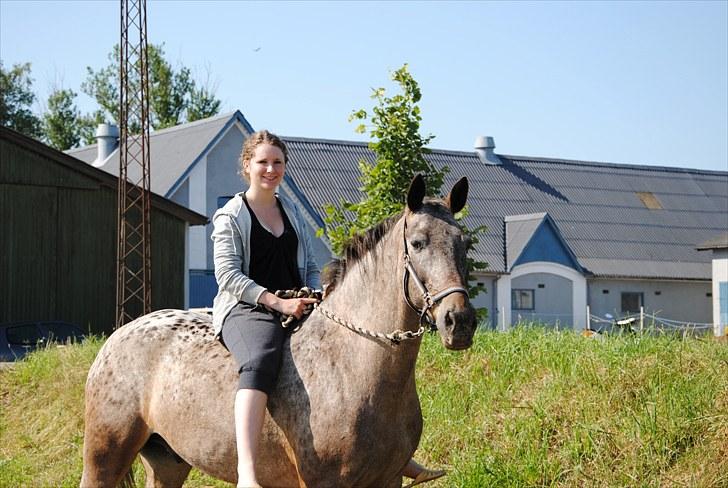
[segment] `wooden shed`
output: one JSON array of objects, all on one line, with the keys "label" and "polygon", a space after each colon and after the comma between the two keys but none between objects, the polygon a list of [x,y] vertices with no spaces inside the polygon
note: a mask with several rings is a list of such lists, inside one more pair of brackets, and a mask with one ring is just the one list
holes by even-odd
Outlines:
[{"label": "wooden shed", "polygon": [[[4,127],[0,127],[0,269],[0,323],[28,320],[62,320],[78,324],[86,330],[95,333],[109,333],[114,327],[116,287],[117,178],[66,154]],[[183,308],[185,303],[185,251],[188,227],[207,224],[207,218],[160,196],[152,194],[152,308]]]}]

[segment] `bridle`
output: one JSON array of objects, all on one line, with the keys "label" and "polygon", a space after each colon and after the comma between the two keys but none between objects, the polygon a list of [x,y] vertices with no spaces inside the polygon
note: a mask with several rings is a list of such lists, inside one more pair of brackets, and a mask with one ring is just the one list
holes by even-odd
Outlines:
[{"label": "bridle", "polygon": [[[454,293],[461,293],[468,296],[468,290],[460,286],[449,287],[432,295],[418,276],[413,266],[409,251],[406,237],[407,225],[407,220],[405,215],[403,229],[403,238],[404,250],[403,255],[405,267],[403,275],[403,290],[405,299],[410,308],[416,312],[419,316],[420,329],[424,330],[424,324],[429,325],[431,331],[437,330],[435,319],[432,315],[431,310],[436,304],[446,297]],[[421,293],[424,304],[424,308],[420,309],[414,304],[409,295],[409,279],[410,275]]]},{"label": "bridle", "polygon": [[[419,315],[419,329],[415,331],[409,331],[396,330],[390,333],[386,334],[365,329],[352,324],[318,304],[315,308],[326,317],[343,326],[357,333],[380,339],[386,339],[398,345],[402,340],[414,339],[423,335],[427,329],[426,324],[432,332],[437,329],[435,320],[430,310],[444,298],[454,293],[461,293],[468,296],[468,291],[460,286],[449,287],[433,295],[429,291],[417,274],[412,264],[406,239],[407,221],[405,215],[403,227],[403,239],[404,247],[403,256],[405,268],[403,274],[403,290],[406,303]],[[409,294],[409,281],[410,275],[422,294],[424,307],[420,309],[413,302]]]}]

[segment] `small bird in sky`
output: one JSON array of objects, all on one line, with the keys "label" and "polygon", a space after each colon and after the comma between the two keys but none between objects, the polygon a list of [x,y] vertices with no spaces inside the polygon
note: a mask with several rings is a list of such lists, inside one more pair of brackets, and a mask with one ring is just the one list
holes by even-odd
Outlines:
[{"label": "small bird in sky", "polygon": [[258,48],[253,49],[253,52],[257,52],[261,50],[261,47],[256,47]]}]

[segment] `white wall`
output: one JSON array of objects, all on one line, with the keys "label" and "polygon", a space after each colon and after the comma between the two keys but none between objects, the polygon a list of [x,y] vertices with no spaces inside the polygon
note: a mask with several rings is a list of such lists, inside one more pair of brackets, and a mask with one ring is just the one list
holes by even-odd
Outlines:
[{"label": "white wall", "polygon": [[513,323],[524,321],[534,321],[561,328],[569,328],[573,326],[573,285],[572,281],[564,277],[546,273],[531,273],[511,279],[511,289],[526,289],[533,290],[535,310],[523,310],[511,309]]},{"label": "white wall", "polygon": [[[207,167],[204,161],[200,161],[191,171],[188,178],[189,196],[189,207],[190,209],[203,215],[207,215],[207,208],[205,199],[206,193]],[[194,226],[189,228],[188,238],[189,264],[189,269],[207,269],[207,262],[206,258],[207,252],[207,237],[206,226]]]},{"label": "white wall", "polygon": [[471,300],[471,304],[477,309],[484,308],[488,311],[488,316],[486,324],[480,324],[485,327],[494,328],[496,324],[497,315],[495,308],[495,276],[489,275],[474,275],[474,278],[471,282],[471,286],[477,283],[482,283],[486,291],[480,293],[479,295]]},{"label": "white wall", "polygon": [[712,313],[714,332],[715,336],[722,336],[727,334],[726,324],[720,324],[720,306],[719,283],[724,282],[728,282],[728,249],[713,250],[712,269]]},{"label": "white wall", "polygon": [[621,292],[643,292],[645,313],[654,313],[662,318],[695,323],[707,323],[712,322],[712,299],[707,295],[712,291],[710,282],[623,280],[593,279],[589,281],[588,288],[589,302],[592,315],[603,317],[608,313],[616,317],[622,316],[621,305]]},{"label": "white wall", "polygon": [[[511,290],[518,287],[514,284],[521,277],[534,274],[539,275],[551,275],[565,279],[571,283],[571,302],[572,320],[571,324],[574,329],[579,330],[586,328],[587,285],[585,277],[573,268],[552,262],[535,261],[516,266],[511,270],[511,274],[501,276],[497,282],[497,291],[498,309],[501,314],[498,324],[499,328],[503,327],[503,323],[507,327],[517,320],[511,309]],[[559,293],[558,288],[553,288],[549,293],[555,296]],[[568,289],[563,292],[568,293]]]}]

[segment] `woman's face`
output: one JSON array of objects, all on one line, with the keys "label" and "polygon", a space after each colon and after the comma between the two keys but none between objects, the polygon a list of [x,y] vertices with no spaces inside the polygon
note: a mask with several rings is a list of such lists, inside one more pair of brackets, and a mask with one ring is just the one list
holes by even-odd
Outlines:
[{"label": "woman's face", "polygon": [[278,186],[281,182],[285,172],[285,165],[283,152],[278,147],[265,143],[257,146],[251,159],[245,163],[245,168],[249,178],[250,186],[260,190],[275,191]]}]

